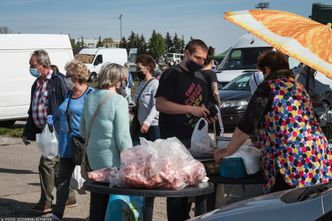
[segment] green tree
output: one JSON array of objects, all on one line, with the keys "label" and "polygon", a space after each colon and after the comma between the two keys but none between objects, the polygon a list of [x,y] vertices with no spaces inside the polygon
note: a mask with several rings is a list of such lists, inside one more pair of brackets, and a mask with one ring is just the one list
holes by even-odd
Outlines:
[{"label": "green tree", "polygon": [[180,44],[181,46],[180,53],[184,53],[185,43],[183,34],[182,37]]},{"label": "green tree", "polygon": [[110,38],[104,38],[102,42],[102,46],[107,48],[111,47],[114,41],[113,42],[113,38],[109,37]]},{"label": "green tree", "polygon": [[136,41],[137,37],[136,37],[137,35],[132,31],[130,35],[127,40],[127,46],[128,48],[126,49],[134,48],[138,48],[136,47],[137,39]]},{"label": "green tree", "polygon": [[172,47],[173,51],[171,52],[176,53],[181,53],[182,46],[181,41],[182,40],[178,38],[177,34],[176,32],[173,38],[173,49]]},{"label": "green tree", "polygon": [[119,47],[122,48],[126,48],[129,53],[127,45],[127,41],[125,37],[122,37],[121,42],[120,40]]},{"label": "green tree", "polygon": [[149,51],[150,55],[154,57],[156,59],[158,59],[164,55],[166,51],[165,42],[165,40],[161,34],[156,32],[154,29],[153,32],[149,41]]},{"label": "green tree", "polygon": [[0,34],[8,34],[13,33],[11,29],[8,27],[3,25],[1,26],[0,27]]},{"label": "green tree", "polygon": [[146,53],[147,51],[147,44],[145,40],[145,38],[142,33],[138,40],[138,45],[137,49],[138,47],[138,51],[139,55],[141,53]]},{"label": "green tree", "polygon": [[103,43],[101,39],[101,37],[100,35],[96,46],[98,48],[99,47],[103,47]]},{"label": "green tree", "polygon": [[171,35],[170,36],[169,32],[167,32],[165,38],[165,42],[166,52],[169,52],[171,49],[173,45],[173,43]]}]

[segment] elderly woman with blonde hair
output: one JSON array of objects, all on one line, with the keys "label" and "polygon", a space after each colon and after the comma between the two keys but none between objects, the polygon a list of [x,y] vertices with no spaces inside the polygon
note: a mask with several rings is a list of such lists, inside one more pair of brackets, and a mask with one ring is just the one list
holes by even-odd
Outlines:
[{"label": "elderly woman with blonde hair", "polygon": [[87,85],[88,77],[88,69],[81,61],[74,60],[66,64],[65,68],[66,72],[66,83],[70,83],[71,88],[62,104],[58,108],[59,115],[54,118],[59,120],[59,156],[60,154],[59,173],[57,183],[56,204],[53,210],[53,214],[54,220],[60,219],[63,217],[65,206],[76,204],[76,199],[72,196],[73,190],[71,190],[69,194],[69,188],[71,177],[76,165],[73,161],[74,148],[72,146],[72,141],[73,137],[83,140],[80,134],[79,125],[84,103],[87,97],[94,89]]},{"label": "elderly woman with blonde hair", "polygon": [[[119,64],[109,63],[102,67],[97,79],[97,90],[91,93],[84,104],[80,125],[80,130],[83,137],[88,137],[87,150],[87,154],[89,165],[93,171],[94,170],[109,167],[120,167],[120,152],[126,148],[132,147],[132,143],[129,131],[129,122],[128,103],[124,97],[116,93],[116,89],[121,86],[121,81],[127,76],[127,70]],[[91,120],[92,122],[90,131],[87,130]],[[97,111],[94,120],[92,117],[97,109]]]}]

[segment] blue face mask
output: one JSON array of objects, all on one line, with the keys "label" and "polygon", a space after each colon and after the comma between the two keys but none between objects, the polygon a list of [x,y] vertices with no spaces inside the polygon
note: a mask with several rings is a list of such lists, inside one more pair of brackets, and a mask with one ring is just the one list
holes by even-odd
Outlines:
[{"label": "blue face mask", "polygon": [[32,76],[37,78],[38,76],[39,78],[39,73],[37,69],[38,68],[30,68],[30,73]]}]

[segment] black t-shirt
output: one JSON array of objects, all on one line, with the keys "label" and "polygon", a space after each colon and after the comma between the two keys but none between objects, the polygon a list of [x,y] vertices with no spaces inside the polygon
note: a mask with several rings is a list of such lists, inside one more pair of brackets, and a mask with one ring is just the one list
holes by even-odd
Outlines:
[{"label": "black t-shirt", "polygon": [[[206,89],[204,76],[201,73],[197,72],[194,73],[186,71],[179,66],[174,66],[163,73],[160,80],[158,89],[155,97],[164,97],[168,100],[174,102],[178,104],[182,104],[196,106],[201,106],[202,104],[206,104]],[[189,114],[168,114],[160,112],[159,115],[159,125],[161,138],[176,137],[181,140],[186,139],[190,139],[195,125],[199,118]]]},{"label": "black t-shirt", "polygon": [[204,76],[206,80],[207,88],[207,97],[208,101],[214,104],[216,104],[216,102],[213,95],[212,87],[212,83],[217,82],[218,82],[216,73],[214,71],[210,70],[202,70],[201,72]]}]

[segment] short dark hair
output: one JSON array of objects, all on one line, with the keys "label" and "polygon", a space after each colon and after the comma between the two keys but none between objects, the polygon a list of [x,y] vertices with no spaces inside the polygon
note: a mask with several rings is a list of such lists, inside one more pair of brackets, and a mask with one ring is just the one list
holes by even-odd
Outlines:
[{"label": "short dark hair", "polygon": [[278,51],[268,50],[269,51],[265,51],[259,54],[257,61],[257,67],[262,70],[264,67],[268,67],[272,70],[270,71],[273,72],[284,69],[289,70],[289,68],[288,57],[284,54]]},{"label": "short dark hair", "polygon": [[143,66],[148,67],[149,67],[152,73],[156,66],[156,63],[152,56],[147,54],[139,54],[137,58],[136,59],[136,64],[139,63],[141,63]]},{"label": "short dark hair", "polygon": [[204,62],[204,65],[208,65],[214,58],[215,54],[215,48],[211,47],[209,47],[208,50],[207,57]]},{"label": "short dark hair", "polygon": [[208,51],[208,46],[204,43],[205,42],[199,39],[194,39],[190,41],[186,44],[185,51],[188,50],[190,54],[191,54],[196,51],[197,48],[201,48],[202,50],[206,52]]}]

